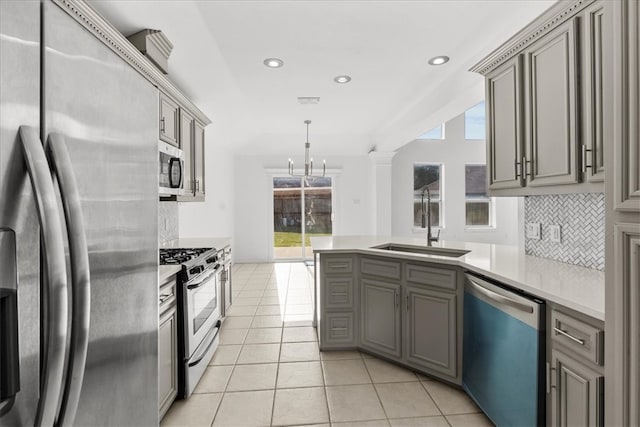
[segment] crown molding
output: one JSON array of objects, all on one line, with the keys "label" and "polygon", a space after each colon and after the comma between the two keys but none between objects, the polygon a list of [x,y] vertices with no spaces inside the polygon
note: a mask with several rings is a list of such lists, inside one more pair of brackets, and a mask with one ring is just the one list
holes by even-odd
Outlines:
[{"label": "crown molding", "polygon": [[517,33],[469,70],[484,75],[520,53],[524,49],[579,13],[597,0],[560,0],[537,18]]},{"label": "crown molding", "polygon": [[148,59],[128,40],[114,27],[84,0],[51,0],[90,32],[161,91],[173,98],[179,105],[187,110],[205,125],[210,124],[211,120],[194,104]]}]

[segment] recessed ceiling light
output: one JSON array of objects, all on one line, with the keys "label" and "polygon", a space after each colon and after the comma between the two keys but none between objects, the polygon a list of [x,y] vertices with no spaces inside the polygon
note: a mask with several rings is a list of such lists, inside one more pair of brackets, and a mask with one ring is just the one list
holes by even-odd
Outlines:
[{"label": "recessed ceiling light", "polygon": [[347,75],[341,75],[336,77],[335,76],[334,80],[336,83],[343,84],[347,83],[351,81],[351,77]]},{"label": "recessed ceiling light", "polygon": [[263,61],[264,65],[270,68],[278,68],[283,67],[284,63],[281,59],[277,58],[268,58]]},{"label": "recessed ceiling light", "polygon": [[430,59],[429,59],[428,63],[431,65],[442,65],[448,62],[450,58],[447,56],[437,56]]}]

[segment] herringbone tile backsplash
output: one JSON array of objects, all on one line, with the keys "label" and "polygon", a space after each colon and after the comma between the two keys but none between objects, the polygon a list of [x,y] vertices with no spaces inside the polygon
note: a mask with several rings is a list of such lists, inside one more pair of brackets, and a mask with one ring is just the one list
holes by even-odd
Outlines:
[{"label": "herringbone tile backsplash", "polygon": [[[525,197],[525,223],[541,223],[541,240],[536,240],[525,238],[525,254],[552,259],[567,263],[604,271],[604,238],[605,198],[603,193],[580,194],[532,196]],[[550,240],[549,225],[561,225],[561,244]]]}]

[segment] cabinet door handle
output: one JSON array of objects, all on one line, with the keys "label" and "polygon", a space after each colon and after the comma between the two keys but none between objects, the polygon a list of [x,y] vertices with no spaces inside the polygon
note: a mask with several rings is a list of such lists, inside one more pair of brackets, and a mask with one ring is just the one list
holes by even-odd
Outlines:
[{"label": "cabinet door handle", "polygon": [[585,345],[585,341],[582,339],[575,337],[572,335],[560,329],[561,328],[554,327],[553,330],[558,334],[560,334],[579,344],[583,346]]},{"label": "cabinet door handle", "polygon": [[523,170],[522,173],[523,178],[525,177],[532,176],[533,165],[533,161],[528,161],[524,155],[523,157],[521,166]]},{"label": "cabinet door handle", "polygon": [[165,133],[165,117],[162,117],[160,120],[160,126],[161,124],[160,131],[163,133]]},{"label": "cabinet door handle", "polygon": [[408,311],[410,310],[409,295],[407,295],[406,298],[406,310]]},{"label": "cabinet door handle", "polygon": [[588,158],[587,153],[591,153],[592,150],[587,148],[586,144],[582,144],[582,172],[585,173],[587,168],[591,168],[593,166],[587,164],[587,160]]},{"label": "cabinet door handle", "polygon": [[165,302],[168,298],[170,298],[172,294],[161,294],[159,298],[161,303]]}]

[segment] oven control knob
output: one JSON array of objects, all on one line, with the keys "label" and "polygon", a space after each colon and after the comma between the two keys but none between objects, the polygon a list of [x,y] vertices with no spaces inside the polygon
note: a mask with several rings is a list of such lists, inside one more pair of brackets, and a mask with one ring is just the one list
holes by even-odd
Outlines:
[{"label": "oven control knob", "polygon": [[198,274],[203,271],[203,267],[201,266],[195,266],[189,270],[189,273],[193,275]]}]

